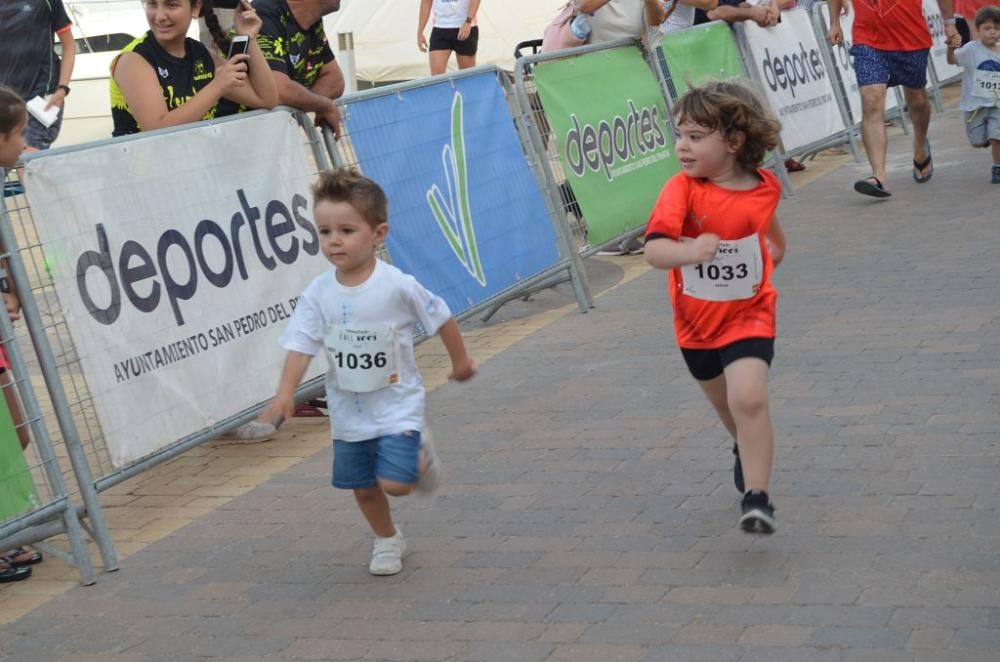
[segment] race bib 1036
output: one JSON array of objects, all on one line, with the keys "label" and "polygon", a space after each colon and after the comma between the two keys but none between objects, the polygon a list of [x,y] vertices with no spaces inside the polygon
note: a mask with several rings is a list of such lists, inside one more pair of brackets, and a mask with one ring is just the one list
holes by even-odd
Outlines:
[{"label": "race bib 1036", "polygon": [[339,388],[344,390],[356,392],[372,392],[391,386],[399,381],[398,367],[399,349],[395,325],[379,325],[361,328],[344,325],[329,325],[324,338],[324,345]]}]

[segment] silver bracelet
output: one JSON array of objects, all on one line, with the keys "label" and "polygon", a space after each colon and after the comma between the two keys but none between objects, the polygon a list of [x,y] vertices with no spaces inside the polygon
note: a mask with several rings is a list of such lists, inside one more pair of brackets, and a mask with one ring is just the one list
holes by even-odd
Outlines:
[{"label": "silver bracelet", "polygon": [[956,25],[956,20],[953,16],[952,18],[943,19],[943,24],[946,25]]}]

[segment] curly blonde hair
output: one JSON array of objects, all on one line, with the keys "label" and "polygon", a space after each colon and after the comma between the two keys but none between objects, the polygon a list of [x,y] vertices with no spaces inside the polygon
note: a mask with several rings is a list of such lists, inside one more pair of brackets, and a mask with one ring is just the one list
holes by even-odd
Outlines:
[{"label": "curly blonde hair", "polygon": [[778,146],[781,125],[760,99],[750,88],[736,82],[713,82],[699,87],[692,87],[675,103],[673,111],[678,125],[689,121],[712,130],[719,130],[727,140],[731,141],[737,133],[742,134],[743,143],[737,155],[737,160],[741,166],[749,171],[754,171],[761,165],[767,152]]}]

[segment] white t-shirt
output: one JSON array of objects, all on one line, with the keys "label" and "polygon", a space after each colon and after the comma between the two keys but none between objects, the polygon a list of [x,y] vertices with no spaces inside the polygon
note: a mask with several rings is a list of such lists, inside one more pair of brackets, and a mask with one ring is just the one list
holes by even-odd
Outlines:
[{"label": "white t-shirt", "polygon": [[983,91],[983,83],[989,84],[1000,77],[1000,53],[991,51],[984,46],[981,41],[973,40],[955,51],[957,64],[963,67],[963,76],[960,107],[963,111],[970,111],[986,107],[1000,107],[998,100],[1000,96],[1000,91]]},{"label": "white t-shirt", "polygon": [[345,441],[361,441],[423,428],[425,401],[423,382],[415,364],[413,339],[418,322],[428,335],[434,335],[452,316],[446,302],[425,289],[416,279],[379,259],[371,276],[359,286],[349,287],[340,284],[333,269],[315,278],[303,292],[280,341],[283,349],[314,356],[324,350],[324,336],[331,325],[348,325],[354,330],[391,324],[395,326],[398,345],[398,381],[386,388],[364,393],[342,390],[338,385],[335,368],[331,363],[326,376],[326,391],[333,438]]},{"label": "white t-shirt", "polygon": [[627,38],[642,38],[646,30],[645,9],[643,0],[611,0],[607,4],[596,10],[590,19],[592,29],[590,44],[597,44]]},{"label": "white t-shirt", "polygon": [[459,28],[463,26],[469,14],[469,10],[470,0],[433,0],[433,26],[439,28]]}]

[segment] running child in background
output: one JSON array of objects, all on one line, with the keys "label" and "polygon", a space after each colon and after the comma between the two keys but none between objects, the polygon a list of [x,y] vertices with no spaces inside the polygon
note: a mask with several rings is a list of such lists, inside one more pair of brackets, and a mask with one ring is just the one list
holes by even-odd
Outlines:
[{"label": "running child in background", "polygon": [[325,347],[329,366],[325,385],[334,445],[333,486],[353,490],[357,504],[376,536],[369,569],[372,575],[392,575],[401,571],[406,545],[402,532],[394,525],[387,496],[403,496],[413,491],[432,492],[440,479],[440,463],[425,431],[425,390],[415,362],[413,339],[418,323],[428,335],[439,334],[452,362],[451,378],[463,382],[475,376],[478,367],[466,352],[463,337],[445,302],[425,289],[417,280],[375,257],[389,230],[387,198],[379,185],[352,169],[321,173],[313,188],[315,219],[324,255],[335,267],[313,280],[300,297],[281,343],[288,352],[275,399],[268,408],[265,418],[292,417],[295,408],[294,394],[313,356]]},{"label": "running child in background", "polygon": [[777,291],[770,282],[771,273],[785,253],[785,236],[775,214],[781,194],[778,177],[760,167],[765,154],[777,145],[781,125],[750,90],[738,84],[720,82],[689,90],[675,105],[676,151],[683,170],[667,182],[652,212],[646,231],[646,261],[653,267],[670,271],[668,281],[673,308],[677,341],[689,369],[735,442],[734,484],[743,494],[740,527],[747,532],[771,534],[777,526],[768,490],[773,458],[773,433],[768,400],[768,373],[774,350]]},{"label": "running child in background", "polygon": [[971,41],[957,50],[949,42],[947,56],[948,62],[963,67],[962,89],[960,107],[965,113],[967,135],[972,146],[979,148],[991,147],[993,160],[991,179],[992,184],[1000,184],[1000,44],[1000,6],[985,6],[976,11],[974,22],[978,36],[977,40]]}]

